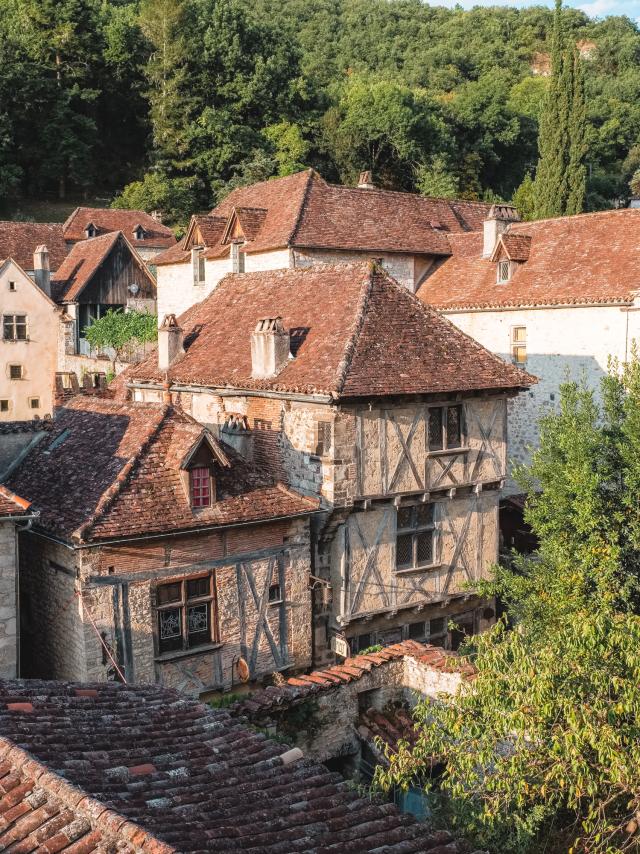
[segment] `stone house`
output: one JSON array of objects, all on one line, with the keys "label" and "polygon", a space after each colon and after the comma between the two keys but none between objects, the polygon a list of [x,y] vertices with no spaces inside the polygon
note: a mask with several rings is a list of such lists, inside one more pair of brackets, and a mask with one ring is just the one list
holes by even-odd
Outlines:
[{"label": "stone house", "polygon": [[[2,323],[0,342],[0,422],[29,421],[35,417],[51,416],[54,408],[54,378],[56,366],[60,312],[51,297],[50,285],[46,269],[37,269],[35,282],[12,258],[0,262],[0,319]],[[34,265],[45,256],[44,247],[39,247]]]},{"label": "stone house", "polygon": [[29,510],[31,504],[0,485],[0,679],[13,679],[19,674],[19,644],[18,609],[19,583],[17,566],[18,546],[16,528],[29,526],[35,517]]},{"label": "stone house", "polygon": [[235,190],[207,215],[193,217],[182,241],[154,259],[157,269],[159,318],[171,313],[178,315],[207,296],[227,273],[303,267],[319,263],[350,263],[375,258],[398,281],[414,292],[436,260],[449,254],[448,234],[480,230],[490,206],[475,202],[426,198],[413,194],[376,189],[371,182],[371,173],[363,173],[358,187],[333,186],[327,183],[314,170],[310,169],[293,175],[256,184]]},{"label": "stone house", "polygon": [[0,849],[87,854],[116,851],[122,854],[230,854],[241,851],[251,854],[347,854],[471,854],[471,847],[445,830],[437,830],[400,812],[381,797],[363,796],[318,762],[304,758],[301,751],[269,738],[220,709],[216,710],[155,685],[79,684],[16,680],[0,683],[0,792],[4,809],[0,832]]},{"label": "stone house", "polygon": [[175,244],[176,239],[171,229],[160,221],[157,217],[140,210],[78,207],[69,216],[61,227],[67,246],[71,247],[81,241],[115,232],[122,232],[144,262],[152,263],[155,256]]},{"label": "stone house", "polygon": [[[520,222],[515,209],[497,205],[486,220],[484,234],[449,234],[452,255],[444,260],[420,286],[418,296],[490,350],[538,376],[538,385],[509,402],[509,459],[525,463],[538,441],[538,425],[540,416],[556,408],[561,384],[567,380],[583,380],[597,393],[611,357],[626,362],[635,341],[640,340],[640,322],[637,271],[640,260],[640,209],[623,209],[531,222]],[[517,491],[517,486],[509,480],[508,491]]]},{"label": "stone house", "polygon": [[354,652],[378,642],[393,643],[405,637],[427,639],[455,648],[460,635],[449,630],[448,619],[455,616],[467,632],[477,631],[493,622],[494,608],[474,595],[472,583],[483,576],[498,557],[497,513],[501,486],[506,473],[506,400],[535,381],[533,377],[495,357],[424,304],[376,265],[368,262],[226,276],[212,293],[178,319],[166,318],[160,330],[158,357],[152,355],[119,376],[119,392],[139,401],[158,401],[165,395],[252,460],[276,467],[292,488],[322,499],[325,512],[313,524],[314,664],[332,658],[331,644],[345,651],[345,638]]},{"label": "stone house", "polygon": [[22,676],[54,679],[156,682],[196,695],[259,679],[278,670],[294,671],[306,668],[311,662],[311,596],[309,586],[309,526],[319,501],[291,491],[272,472],[254,467],[182,411],[165,404],[124,403],[92,396],[77,396],[59,411],[52,429],[29,450],[19,466],[8,475],[7,487],[28,499],[40,516],[30,530],[20,534],[21,634]]}]

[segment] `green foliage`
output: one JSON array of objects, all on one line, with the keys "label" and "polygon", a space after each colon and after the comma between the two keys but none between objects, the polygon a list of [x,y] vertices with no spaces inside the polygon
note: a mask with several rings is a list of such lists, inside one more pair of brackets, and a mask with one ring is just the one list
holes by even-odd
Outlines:
[{"label": "green foliage", "polygon": [[423,196],[445,198],[456,198],[459,194],[459,179],[452,171],[443,155],[435,155],[428,164],[420,164],[416,170],[416,187]]},{"label": "green foliage", "polygon": [[383,648],[381,644],[375,644],[368,647],[358,653],[362,655],[368,654],[372,654],[381,651]]},{"label": "green foliage", "polygon": [[536,203],[535,190],[535,185],[530,173],[527,173],[519,187],[517,188],[512,197],[512,203],[517,209],[524,220],[531,220],[535,218],[535,207]]},{"label": "green foliage", "polygon": [[532,854],[543,850],[609,854],[638,850],[640,817],[640,704],[638,643],[640,639],[640,513],[636,498],[640,484],[640,362],[634,352],[628,366],[613,365],[602,383],[602,406],[595,405],[593,392],[573,382],[562,386],[559,412],[542,419],[539,450],[534,453],[532,464],[517,473],[529,494],[525,518],[540,539],[537,553],[496,569],[494,578],[481,586],[481,593],[500,595],[517,630],[508,631],[502,622],[490,632],[474,639],[472,658],[478,677],[448,703],[419,705],[420,737],[417,746],[404,745],[390,759],[390,770],[378,772],[378,784],[385,787],[423,781],[428,788],[431,757],[446,757],[447,768],[439,783],[442,811],[479,845],[508,854]]},{"label": "green foliage", "polygon": [[273,156],[278,166],[278,175],[285,176],[304,169],[310,149],[310,144],[304,137],[301,127],[288,121],[281,121],[264,129],[263,134],[273,147],[274,151]]},{"label": "green foliage", "polygon": [[149,172],[143,180],[130,183],[123,190],[110,204],[114,208],[144,210],[148,212],[159,210],[166,216],[167,221],[171,223],[184,224],[188,221],[192,212],[197,209],[197,203],[199,198],[197,180],[193,178],[169,178],[159,172]]},{"label": "green foliage", "polygon": [[250,698],[253,692],[236,693],[238,692],[228,692],[222,694],[218,697],[208,700],[207,705],[214,709],[226,709],[233,705],[237,702],[242,700],[246,700]]},{"label": "green foliage", "polygon": [[112,367],[115,373],[115,363],[129,346],[136,343],[140,345],[153,342],[157,339],[157,316],[148,313],[135,311],[108,310],[106,314],[84,329],[83,333],[90,345],[95,348],[105,348],[112,349],[115,355],[112,361]]}]

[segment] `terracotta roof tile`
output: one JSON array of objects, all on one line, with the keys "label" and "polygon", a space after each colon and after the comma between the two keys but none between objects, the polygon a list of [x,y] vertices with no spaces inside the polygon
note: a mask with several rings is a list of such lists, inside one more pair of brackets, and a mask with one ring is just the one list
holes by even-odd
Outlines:
[{"label": "terracotta roof tile", "polygon": [[20,497],[4,486],[0,485],[0,519],[6,517],[21,516],[26,514],[30,506],[30,502]]},{"label": "terracotta roof tile", "polygon": [[[363,263],[227,275],[207,298],[187,311],[179,320],[185,332],[185,352],[167,372],[174,383],[332,395],[336,398],[378,395],[429,393],[529,386],[536,379],[496,357],[420,301],[373,264]],[[260,380],[252,379],[250,337],[259,318],[281,316],[285,327],[298,336],[294,358],[272,379]],[[125,373],[127,382],[162,381],[155,352]]]},{"label": "terracotta roof tile", "polygon": [[501,236],[499,242],[509,260],[523,262],[528,260],[529,256],[531,241],[531,236],[527,234],[520,234],[507,232]]},{"label": "terracotta roof tile", "polygon": [[12,258],[23,270],[34,270],[33,255],[37,246],[46,245],[49,252],[50,270],[55,271],[62,264],[69,250],[64,237],[62,225],[57,223],[41,223],[0,221],[0,259]]},{"label": "terracotta roof tile", "polygon": [[[71,400],[56,418],[54,431],[35,447],[9,479],[8,486],[27,497],[41,513],[37,526],[69,539],[95,541],[128,536],[198,529],[310,513],[319,505],[315,499],[307,499],[284,487],[269,473],[249,465],[229,448],[222,448],[203,427],[181,412],[159,404],[118,403],[92,396],[80,396]],[[217,500],[208,508],[192,510],[180,477],[180,463],[203,436],[231,465],[216,467]]]},{"label": "terracotta roof tile", "polygon": [[482,258],[482,234],[450,236],[452,253],[424,283],[418,293],[421,300],[441,310],[519,306],[570,305],[612,303],[632,303],[638,290],[637,270],[640,265],[640,210],[624,209],[510,225],[506,237],[509,246],[525,237],[530,238],[528,259],[517,266],[509,282],[498,285],[495,262]]},{"label": "terracotta roof tile", "polygon": [[[98,236],[110,232],[119,231],[123,232],[132,244],[140,248],[162,248],[171,246],[176,243],[176,238],[170,228],[160,223],[149,214],[143,211],[119,209],[78,207],[70,215],[62,227],[65,239],[69,241],[77,241],[86,239],[86,229],[89,224],[93,224],[97,228]],[[137,240],[134,236],[134,229],[141,225],[145,232],[144,238]]]},{"label": "terracotta roof tile", "polygon": [[[335,774],[304,758],[285,765],[281,758],[287,748],[242,725],[225,711],[215,710],[159,686],[135,686],[104,683],[92,685],[99,695],[91,701],[75,696],[75,687],[63,682],[0,682],[0,790],[5,779],[15,807],[25,804],[24,811],[0,815],[0,843],[38,840],[42,846],[52,839],[64,851],[112,850],[158,854],[202,852],[264,854],[321,854],[326,851],[407,854],[436,851],[444,843],[458,851],[449,833],[432,831],[379,798],[361,798]],[[27,721],[6,711],[2,695],[18,696],[35,706]],[[131,779],[129,769],[136,765],[150,766],[149,772]]]}]

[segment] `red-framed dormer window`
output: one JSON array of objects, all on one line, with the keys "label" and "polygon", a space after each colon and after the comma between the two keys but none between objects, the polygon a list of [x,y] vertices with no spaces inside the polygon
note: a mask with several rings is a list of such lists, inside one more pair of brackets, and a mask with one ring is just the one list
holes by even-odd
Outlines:
[{"label": "red-framed dormer window", "polygon": [[195,467],[190,470],[190,484],[191,504],[193,508],[201,508],[211,506],[211,481],[209,468],[205,467]]}]

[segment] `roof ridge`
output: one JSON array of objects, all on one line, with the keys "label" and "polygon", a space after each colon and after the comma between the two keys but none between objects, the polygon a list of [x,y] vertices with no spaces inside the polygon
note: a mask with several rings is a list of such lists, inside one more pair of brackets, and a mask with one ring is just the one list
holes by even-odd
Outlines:
[{"label": "roof ridge", "polygon": [[62,225],[63,232],[67,230],[73,220],[82,208],[78,205],[69,215]]},{"label": "roof ridge", "polygon": [[169,405],[165,405],[158,420],[148,436],[141,444],[134,454],[130,457],[109,485],[103,492],[88,519],[83,523],[72,533],[71,537],[83,541],[88,533],[113,505],[113,503],[120,494],[127,483],[135,467],[155,440],[173,408]]},{"label": "roof ridge", "polygon": [[512,226],[522,226],[542,224],[551,222],[570,221],[581,219],[604,216],[619,215],[629,213],[636,215],[640,215],[640,209],[632,208],[615,208],[597,211],[591,211],[574,214],[546,218],[534,220],[524,220],[517,223],[511,223]]},{"label": "roof ridge", "polygon": [[389,189],[381,187],[365,188],[343,184],[336,184],[325,182],[329,188],[347,191],[372,194],[376,193],[393,194],[417,199],[425,201],[434,201],[443,202],[449,205],[454,204],[461,204],[490,209],[491,204],[477,200],[472,200],[432,196],[424,196],[419,193],[406,190],[401,190]]},{"label": "roof ridge", "polygon": [[317,174],[313,168],[308,169],[308,175],[301,203],[291,232],[287,240],[287,246],[291,246],[300,227],[306,209],[311,187],[315,176]]},{"label": "roof ridge", "polygon": [[338,366],[338,379],[335,394],[335,398],[340,395],[344,387],[348,373],[366,317],[366,311],[369,299],[373,286],[374,277],[380,269],[375,261],[367,262],[368,274],[360,295],[352,331],[348,338],[342,358]]},{"label": "roof ridge", "polygon": [[301,499],[308,502],[311,506],[318,507],[320,506],[320,499],[305,495],[293,489],[290,486],[278,480],[275,484],[276,488],[290,496],[297,499]]},{"label": "roof ridge", "polygon": [[67,807],[80,810],[93,829],[105,833],[106,837],[123,836],[134,846],[135,851],[150,850],[157,854],[173,854],[177,849],[152,834],[142,826],[111,807],[94,797],[85,789],[71,783],[61,774],[51,769],[25,749],[6,736],[0,736],[0,757],[16,766],[37,785],[55,798],[59,798]]}]

